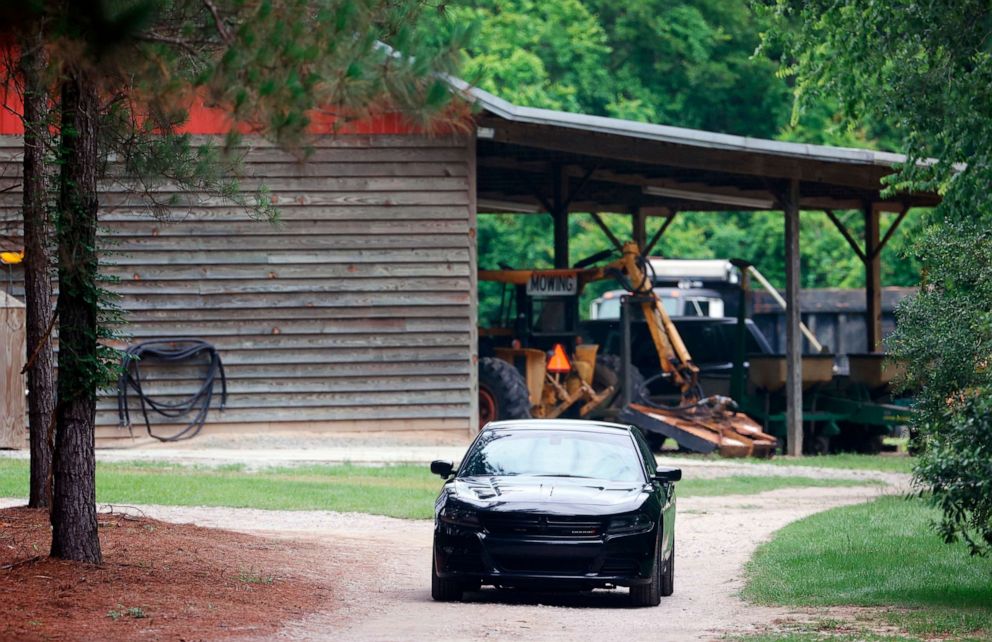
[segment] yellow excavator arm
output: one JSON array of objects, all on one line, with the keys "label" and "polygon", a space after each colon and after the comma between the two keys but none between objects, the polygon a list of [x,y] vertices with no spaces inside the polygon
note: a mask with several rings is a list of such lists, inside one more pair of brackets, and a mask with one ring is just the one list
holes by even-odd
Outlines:
[{"label": "yellow excavator arm", "polygon": [[624,243],[620,265],[632,285],[632,293],[647,300],[641,303],[643,314],[650,334],[658,354],[662,371],[670,375],[674,384],[681,390],[685,401],[698,401],[698,375],[699,371],[674,324],[665,310],[662,302],[655,292],[650,277],[640,266],[643,262],[638,245],[634,242]]}]

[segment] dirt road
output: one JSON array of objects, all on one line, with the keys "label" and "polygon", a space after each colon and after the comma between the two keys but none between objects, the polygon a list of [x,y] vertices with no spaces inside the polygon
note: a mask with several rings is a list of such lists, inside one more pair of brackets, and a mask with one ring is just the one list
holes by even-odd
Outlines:
[{"label": "dirt road", "polygon": [[428,593],[432,523],[353,514],[206,508],[142,507],[149,516],[169,521],[180,521],[305,542],[296,572],[322,578],[331,585],[334,598],[315,614],[286,626],[279,635],[282,640],[388,641],[401,640],[566,640],[603,642],[641,640],[712,640],[737,631],[747,631],[789,614],[788,610],[750,606],[736,597],[743,583],[742,568],[758,544],[787,523],[834,506],[863,502],[894,487],[790,488],[752,496],[694,497],[679,499],[677,523],[677,569],[675,594],[656,608],[628,609],[626,591],[598,592],[563,597],[505,592],[490,589],[468,595],[468,603],[446,604],[432,602]]}]

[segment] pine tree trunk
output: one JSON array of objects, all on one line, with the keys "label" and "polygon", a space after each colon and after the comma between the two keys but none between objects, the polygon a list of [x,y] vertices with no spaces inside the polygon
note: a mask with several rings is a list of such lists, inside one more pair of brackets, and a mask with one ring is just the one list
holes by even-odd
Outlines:
[{"label": "pine tree trunk", "polygon": [[61,116],[58,242],[59,272],[59,366],[56,434],[53,462],[52,557],[100,564],[101,556],[96,517],[94,432],[96,400],[97,326],[98,310],[96,236],[98,207],[97,188],[98,151],[97,137],[98,97],[93,83],[77,70],[70,70],[63,82],[61,90]]},{"label": "pine tree trunk", "polygon": [[55,402],[54,359],[51,338],[47,334],[52,315],[51,265],[45,160],[48,137],[48,95],[42,77],[45,67],[42,33],[37,30],[23,39],[21,47],[20,71],[24,82],[24,121],[23,198],[24,272],[27,321],[27,353],[32,360],[27,373],[29,390],[28,403],[30,455],[30,482],[29,507],[48,507],[50,503],[51,444],[49,439]]}]

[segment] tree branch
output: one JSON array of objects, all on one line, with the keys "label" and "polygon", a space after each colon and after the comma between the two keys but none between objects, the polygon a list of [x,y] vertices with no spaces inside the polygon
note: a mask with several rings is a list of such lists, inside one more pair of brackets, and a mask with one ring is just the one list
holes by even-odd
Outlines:
[{"label": "tree branch", "polygon": [[212,15],[218,32],[222,39],[228,45],[232,45],[233,39],[222,19],[217,8],[211,0],[202,0],[204,5]]}]

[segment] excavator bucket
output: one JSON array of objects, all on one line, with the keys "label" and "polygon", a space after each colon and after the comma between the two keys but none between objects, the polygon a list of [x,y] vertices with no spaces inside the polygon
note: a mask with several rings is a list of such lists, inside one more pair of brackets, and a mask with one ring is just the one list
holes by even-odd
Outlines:
[{"label": "excavator bucket", "polygon": [[763,432],[760,425],[745,415],[732,410],[719,398],[709,398],[689,407],[663,408],[633,403],[623,409],[619,416],[619,421],[637,426],[643,430],[673,439],[684,449],[701,453],[716,452],[725,457],[748,457],[769,458],[774,455],[777,445],[777,438]]}]

